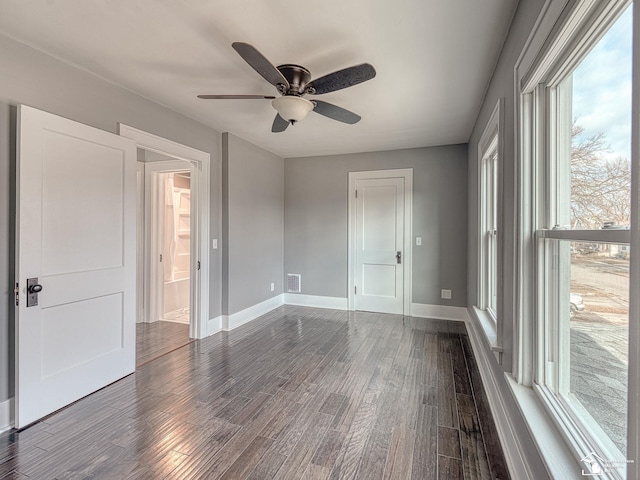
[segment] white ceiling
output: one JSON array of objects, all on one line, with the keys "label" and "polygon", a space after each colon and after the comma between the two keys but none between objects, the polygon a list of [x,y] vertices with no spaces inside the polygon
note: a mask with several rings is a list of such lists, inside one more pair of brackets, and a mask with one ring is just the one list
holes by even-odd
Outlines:
[{"label": "white ceiling", "polygon": [[[308,3],[285,0],[128,0],[0,0],[0,32],[85,69],[222,132],[230,132],[283,157],[291,157],[398,149],[467,142],[515,7],[518,0],[330,0]],[[275,65],[290,63],[306,66],[314,78],[358,63],[369,62],[377,69],[377,78],[353,87],[317,97],[362,115],[360,123],[348,126],[313,113],[281,134],[270,131],[275,112],[268,100],[199,100],[197,94],[277,94],[275,88],[258,75],[230,46],[235,40],[252,44]]]}]

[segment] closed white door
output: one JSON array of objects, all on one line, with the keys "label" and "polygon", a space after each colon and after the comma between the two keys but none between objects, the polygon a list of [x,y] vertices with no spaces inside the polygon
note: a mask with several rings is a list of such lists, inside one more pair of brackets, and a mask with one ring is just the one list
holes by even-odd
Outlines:
[{"label": "closed white door", "polygon": [[403,314],[404,290],[404,212],[405,178],[378,178],[376,179],[357,179],[355,183],[356,189],[356,205],[355,294],[354,298],[356,310]]},{"label": "closed white door", "polygon": [[[16,309],[16,427],[21,428],[135,371],[136,254],[136,145],[131,140],[28,107],[19,106],[19,134],[17,212],[17,263],[18,305]],[[41,289],[29,306],[29,282],[33,291]]]}]

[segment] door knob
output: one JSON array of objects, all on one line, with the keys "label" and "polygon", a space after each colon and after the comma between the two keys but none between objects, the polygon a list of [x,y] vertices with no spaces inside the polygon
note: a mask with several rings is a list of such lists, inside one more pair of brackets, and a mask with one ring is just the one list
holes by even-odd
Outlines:
[{"label": "door knob", "polygon": [[27,293],[27,307],[32,307],[38,305],[38,293],[42,291],[43,287],[38,282],[38,277],[32,278],[27,278],[27,288],[26,286]]},{"label": "door knob", "polygon": [[397,264],[401,264],[402,262],[402,256],[401,251],[397,251],[397,252],[396,256]]}]

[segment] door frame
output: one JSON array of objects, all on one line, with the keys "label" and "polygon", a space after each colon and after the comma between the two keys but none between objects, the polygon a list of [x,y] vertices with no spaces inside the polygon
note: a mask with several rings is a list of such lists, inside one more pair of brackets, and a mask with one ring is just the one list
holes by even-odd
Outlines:
[{"label": "door frame", "polygon": [[[209,315],[209,253],[210,217],[210,154],[193,148],[126,125],[118,123],[118,134],[136,141],[137,148],[190,163],[192,176],[191,183],[192,195],[196,196],[198,201],[191,204],[192,213],[191,262],[191,278],[192,286],[191,305],[192,309],[189,333],[191,338],[201,339],[207,337],[207,326]],[[145,255],[151,255],[150,249],[145,248]],[[196,269],[200,261],[200,270]]]},{"label": "door frame", "polygon": [[136,324],[142,322],[146,317],[147,306],[144,293],[146,288],[145,269],[145,242],[146,234],[145,230],[146,220],[145,210],[146,206],[145,199],[145,179],[144,162],[138,160],[136,168],[137,204],[136,227],[136,288],[137,292],[136,305]]},{"label": "door frame", "polygon": [[403,311],[405,316],[411,314],[412,296],[412,228],[413,168],[400,169],[379,170],[371,171],[357,171],[348,173],[348,311],[355,311],[355,302],[356,242],[356,230],[357,226],[356,215],[356,180],[367,179],[404,178],[405,183],[404,200],[404,234],[403,251],[404,263],[403,290]]}]

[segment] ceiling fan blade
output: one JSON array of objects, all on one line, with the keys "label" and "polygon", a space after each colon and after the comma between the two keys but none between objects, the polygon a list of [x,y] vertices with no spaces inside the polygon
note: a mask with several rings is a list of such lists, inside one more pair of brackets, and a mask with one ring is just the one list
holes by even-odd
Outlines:
[{"label": "ceiling fan blade", "polygon": [[317,100],[313,100],[315,107],[313,111],[329,118],[348,124],[355,124],[361,120],[360,116],[348,110],[326,102]]},{"label": "ceiling fan blade", "polygon": [[201,99],[275,99],[275,96],[261,95],[198,95],[197,97]]},{"label": "ceiling fan blade", "polygon": [[346,68],[329,74],[314,80],[306,85],[305,92],[312,94],[323,94],[346,88],[369,80],[376,76],[376,71],[372,65],[366,63]]},{"label": "ceiling fan blade", "polygon": [[250,44],[239,42],[235,42],[231,45],[243,59],[266,80],[274,86],[283,85],[288,89],[290,87],[289,83],[279,70],[272,64],[256,49]]},{"label": "ceiling fan blade", "polygon": [[277,113],[272,126],[272,132],[276,133],[285,131],[289,125],[289,122],[281,117],[278,113]]}]

